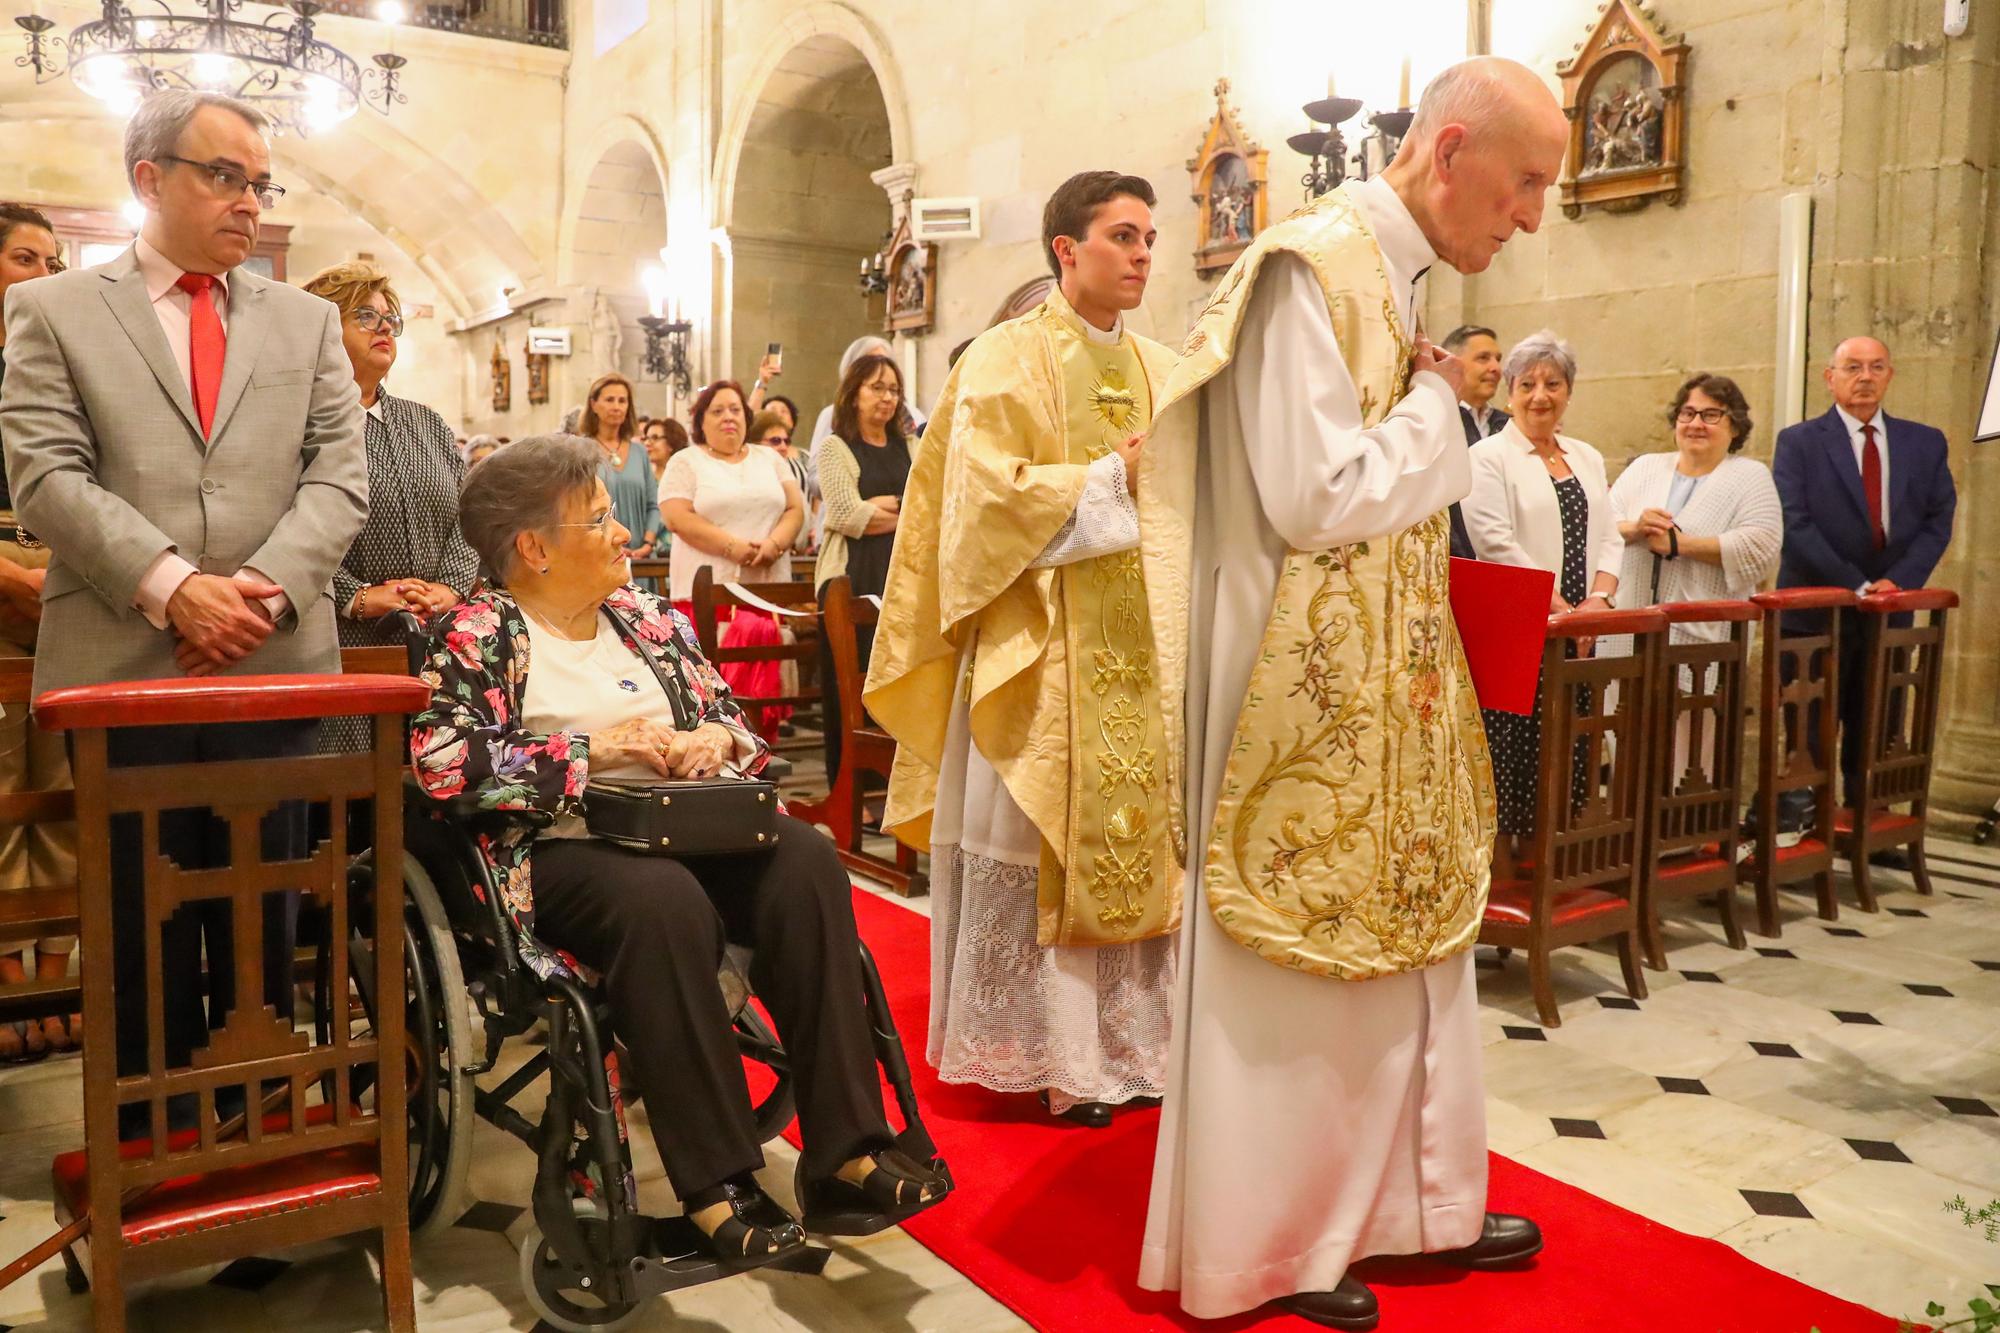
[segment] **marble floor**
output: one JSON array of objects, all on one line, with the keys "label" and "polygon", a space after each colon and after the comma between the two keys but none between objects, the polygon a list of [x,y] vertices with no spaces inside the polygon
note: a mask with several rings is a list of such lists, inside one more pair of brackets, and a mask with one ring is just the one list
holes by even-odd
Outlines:
[{"label": "marble floor", "polygon": [[[1535,1020],[1524,965],[1480,951],[1490,1141],[1497,1151],[1660,1222],[1728,1244],[1761,1264],[1893,1316],[1919,1314],[1930,1299],[1958,1306],[2000,1278],[2000,1250],[1945,1210],[1955,1196],[1979,1205],[2000,1194],[2000,852],[1940,841],[1930,850],[1938,896],[1919,897],[1899,872],[1879,872],[1885,894],[1876,916],[1847,907],[1837,923],[1818,922],[1806,898],[1788,898],[1783,935],[1735,952],[1691,909],[1671,926],[1672,971],[1648,974],[1649,997],[1629,1000],[1612,954],[1577,948],[1558,954],[1555,981],[1564,1023],[1548,1031]],[[998,1331],[1026,1325],[900,1231],[836,1247],[824,1278],[749,1275],[672,1296],[636,1322],[637,1329]],[[319,1333],[380,1327],[370,1262],[360,1250],[330,1246],[199,1271],[144,1287],[130,1305],[134,1330]],[[458,1225],[416,1250],[419,1325],[443,1333],[536,1328],[516,1274],[529,1180],[523,1150],[481,1122],[472,1179],[479,1202]],[[74,1059],[0,1070],[0,1258],[21,1253],[52,1230],[48,1158],[81,1140]],[[89,1302],[69,1296],[55,1262],[0,1293],[0,1330],[86,1330]],[[666,1191],[640,1107],[633,1114],[641,1192],[657,1203]],[[767,1188],[789,1202],[793,1153],[782,1142],[768,1151]],[[515,1042],[506,1063],[527,1058],[528,1043]]]}]

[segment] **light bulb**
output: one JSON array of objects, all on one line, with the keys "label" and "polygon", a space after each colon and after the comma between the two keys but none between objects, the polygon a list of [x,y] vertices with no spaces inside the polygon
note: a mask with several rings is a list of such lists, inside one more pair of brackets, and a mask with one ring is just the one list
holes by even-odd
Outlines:
[{"label": "light bulb", "polygon": [[196,81],[205,87],[213,89],[220,88],[228,82],[233,65],[227,56],[211,51],[205,51],[197,54],[193,60]]},{"label": "light bulb", "polygon": [[122,206],[121,215],[135,233],[143,227],[147,217],[147,209],[136,200],[129,200]]},{"label": "light bulb", "polygon": [[381,22],[392,25],[404,22],[407,16],[405,6],[397,0],[381,0],[374,8],[375,17]]}]

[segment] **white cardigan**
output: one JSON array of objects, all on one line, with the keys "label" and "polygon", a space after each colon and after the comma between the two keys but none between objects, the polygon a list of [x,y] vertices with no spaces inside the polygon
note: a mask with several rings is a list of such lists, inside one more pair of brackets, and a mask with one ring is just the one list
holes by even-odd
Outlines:
[{"label": "white cardigan", "polygon": [[[1685,559],[1656,561],[1660,577],[1657,600],[1651,595],[1656,558],[1643,540],[1627,545],[1617,607],[1632,608],[1662,602],[1747,599],[1775,569],[1781,552],[1783,533],[1782,509],[1769,467],[1761,462],[1740,456],[1727,456],[1698,484],[1676,519],[1683,533],[1720,538],[1721,565]],[[1634,458],[1611,490],[1615,520],[1635,521],[1644,509],[1665,507],[1678,459],[1677,451],[1667,451]],[[1673,642],[1722,641],[1730,631],[1723,624],[1690,624],[1673,627]]]},{"label": "white cardigan", "polygon": [[[1501,431],[1469,448],[1472,475],[1471,490],[1460,507],[1478,559],[1553,571],[1561,576],[1564,528],[1551,474],[1517,424],[1510,421]],[[1608,489],[1604,460],[1597,450],[1582,441],[1558,435],[1557,444],[1574,475],[1581,483],[1588,502],[1587,589],[1597,572],[1620,573],[1624,550]]]}]

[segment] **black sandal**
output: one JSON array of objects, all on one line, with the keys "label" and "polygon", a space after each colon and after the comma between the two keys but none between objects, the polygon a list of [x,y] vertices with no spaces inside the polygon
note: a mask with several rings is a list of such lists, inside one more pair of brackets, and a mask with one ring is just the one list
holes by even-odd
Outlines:
[{"label": "black sandal", "polygon": [[867,1236],[894,1227],[945,1200],[952,1188],[949,1179],[923,1166],[904,1153],[894,1148],[870,1154],[877,1167],[858,1185],[836,1175],[818,1182],[806,1179],[802,1158],[795,1185],[807,1230],[813,1234],[839,1236]]},{"label": "black sandal", "polygon": [[[684,1200],[684,1212],[697,1231],[702,1233],[713,1256],[727,1264],[761,1265],[805,1248],[806,1235],[798,1220],[765,1194],[752,1178],[740,1177],[699,1192]],[[695,1213],[720,1203],[729,1203],[732,1215],[724,1219],[711,1234],[692,1222]]]}]

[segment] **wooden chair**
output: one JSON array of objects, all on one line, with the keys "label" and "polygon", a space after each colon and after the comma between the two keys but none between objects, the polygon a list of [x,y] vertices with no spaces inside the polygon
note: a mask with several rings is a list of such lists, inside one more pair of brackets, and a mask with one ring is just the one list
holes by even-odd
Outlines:
[{"label": "wooden chair", "polygon": [[[1743,760],[1743,705],[1749,669],[1751,627],[1762,614],[1751,602],[1719,600],[1656,606],[1669,622],[1669,641],[1662,645],[1655,697],[1641,885],[1641,935],[1648,965],[1659,971],[1667,966],[1660,919],[1663,902],[1692,898],[1714,899],[1729,947],[1742,949],[1746,941],[1736,914],[1736,860],[1740,836],[1739,806]],[[1671,643],[1671,625],[1714,624],[1726,626],[1726,639]]]},{"label": "wooden chair", "polygon": [[[1941,695],[1947,612],[1959,604],[1957,593],[1942,589],[1919,589],[1859,598],[1864,640],[1864,714],[1860,733],[1857,809],[1841,808],[1834,813],[1834,841],[1849,861],[1859,900],[1866,906],[1874,901],[1868,856],[1887,847],[1906,847],[1918,892],[1933,893],[1924,853],[1929,789]],[[1926,613],[1925,623],[1913,623],[1916,613]],[[1907,814],[1894,811],[1907,804]]]},{"label": "wooden chair", "polygon": [[[1760,935],[1779,937],[1778,889],[1809,880],[1815,885],[1821,918],[1837,920],[1838,903],[1833,871],[1833,828],[1838,751],[1837,717],[1840,616],[1829,615],[1823,632],[1786,635],[1781,621],[1787,612],[1846,608],[1857,600],[1853,591],[1835,588],[1791,588],[1755,594],[1750,600],[1760,608],[1762,645],[1758,700],[1758,789],[1752,803],[1755,831],[1752,855],[1738,863],[1738,879],[1754,886]],[[1814,803],[1814,824],[1794,846],[1778,846],[1778,793],[1798,789],[1810,790]],[[1818,759],[1813,755],[1813,735],[1825,738]],[[1875,911],[1871,894],[1860,899],[1864,910]]]},{"label": "wooden chair", "polygon": [[[819,688],[804,686],[818,660],[817,628],[819,621],[819,606],[810,580],[724,585],[715,582],[711,568],[698,569],[692,591],[692,617],[702,651],[712,664],[792,661],[797,664],[802,686],[797,693],[754,696],[737,692],[734,697],[745,712],[753,730],[762,731],[764,709],[783,707],[817,709],[822,701]],[[780,619],[781,628],[793,629],[795,642],[727,648],[721,645],[718,612],[722,608],[760,609],[730,590],[732,585],[773,606],[799,613]]]},{"label": "wooden chair", "polygon": [[862,775],[873,773],[886,780],[894,764],[895,739],[872,723],[862,707],[863,675],[859,662],[857,627],[876,625],[880,613],[874,602],[854,596],[844,575],[827,583],[823,627],[836,671],[840,718],[828,718],[828,725],[840,725],[844,731],[840,772],[831,776],[828,797],[820,803],[793,802],[793,815],[829,828],[845,865],[882,881],[904,897],[928,893],[928,877],[917,871],[917,851],[898,842],[893,862],[865,852],[866,814]]},{"label": "wooden chair", "polygon": [[[375,1037],[352,1041],[346,1024],[335,1024],[323,1045],[255,997],[265,995],[260,934],[267,895],[302,891],[332,917],[333,976],[349,975],[347,805],[366,799],[374,805],[374,939],[401,936],[403,717],[428,702],[425,685],[404,675],[216,677],[53,690],[35,702],[40,726],[72,733],[78,818],[83,982],[85,1150],[56,1157],[53,1173],[61,1249],[74,1286],[94,1285],[94,1327],[123,1330],[126,1284],[159,1274],[359,1232],[379,1232],[387,1326],[398,1331],[415,1329],[408,1234],[405,1082],[376,1072],[403,1067],[402,951],[377,951]],[[107,737],[112,729],[168,723],[211,724],[359,714],[374,718],[374,745],[358,754],[116,769],[107,764]],[[184,903],[227,900],[234,932],[235,1006],[186,1067],[167,1067],[161,993],[160,926]],[[234,854],[227,870],[184,870],[162,855],[146,863],[138,938],[121,941],[113,926],[110,835],[114,815],[137,815],[151,840],[162,812],[185,807],[193,794],[227,827]],[[122,946],[146,949],[148,1054],[143,1071],[120,1076],[116,1069],[115,952]],[[331,812],[328,835],[301,860],[267,862],[258,855],[260,821],[277,801],[322,802]],[[121,1144],[118,1109],[126,1104],[151,1107],[151,1137]],[[169,1129],[168,1098],[195,1098],[195,1127]],[[241,1092],[243,1113],[218,1113],[218,1093]],[[330,1078],[334,1094],[308,1106],[309,1092]]]},{"label": "wooden chair", "polygon": [[[0,944],[15,946],[51,936],[75,935],[78,931],[77,890],[73,882],[0,892]],[[51,1017],[63,1017],[80,1011],[81,985],[71,977],[42,981],[31,976],[19,984],[0,983],[0,1022],[35,1021]],[[0,793],[0,832],[24,827],[71,822],[75,819],[74,791],[65,789]],[[32,700],[33,657],[13,656],[0,658],[0,703],[15,717],[27,712]]]},{"label": "wooden chair", "polygon": [[[1549,618],[1543,659],[1538,801],[1529,867],[1492,885],[1478,942],[1526,952],[1536,1008],[1545,1027],[1561,1025],[1549,968],[1553,949],[1608,938],[1616,940],[1628,993],[1636,1000],[1647,995],[1639,954],[1641,836],[1647,799],[1647,755],[1653,740],[1651,710],[1666,617],[1656,609],[1563,613]],[[1597,658],[1569,657],[1565,649],[1578,638],[1631,634],[1631,656]]]}]

